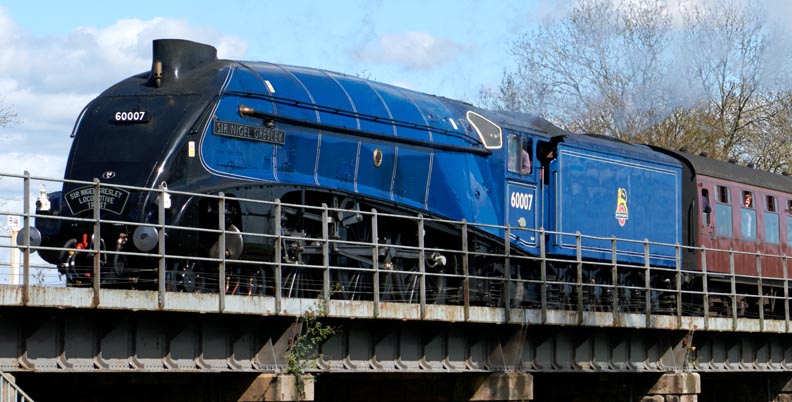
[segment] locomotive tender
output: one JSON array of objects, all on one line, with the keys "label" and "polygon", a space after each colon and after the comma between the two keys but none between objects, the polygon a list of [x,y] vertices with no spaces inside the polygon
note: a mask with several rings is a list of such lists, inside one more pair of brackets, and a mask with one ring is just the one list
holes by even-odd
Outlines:
[{"label": "locomotive tender", "polygon": [[[185,195],[179,191],[314,206],[328,205],[342,210],[333,221],[336,239],[360,242],[372,242],[368,210],[486,224],[472,227],[471,249],[483,254],[503,252],[507,225],[513,255],[537,256],[540,252],[539,228],[544,229],[546,254],[560,260],[574,260],[579,249],[585,261],[611,261],[612,237],[618,238],[618,264],[644,264],[647,256],[652,266],[673,269],[678,266],[676,245],[725,244],[705,241],[728,233],[711,225],[728,220],[728,196],[712,198],[742,173],[733,165],[735,177],[717,175],[714,161],[596,136],[570,133],[532,115],[485,110],[460,102],[333,72],[267,63],[217,60],[215,48],[185,40],[154,40],[152,69],[110,87],[85,107],[76,124],[64,179],[79,181],[101,180],[100,216],[115,222],[101,227],[101,248],[121,252],[157,252],[158,193],[111,187],[118,185],[171,190],[164,216],[168,225],[218,229],[218,200]],[[226,256],[232,260],[274,261],[273,239],[250,234],[279,233],[307,239],[320,237],[318,213],[295,207],[284,208],[277,218],[271,204],[242,203],[229,199],[225,204]],[[93,224],[45,218],[48,216],[92,218],[95,186],[66,182],[61,192],[54,192],[37,209],[36,225],[45,246],[91,249]],[[218,257],[218,233],[170,229],[166,229],[168,255]],[[117,254],[103,261],[102,282],[119,284],[141,281],[156,268],[156,260]],[[470,267],[472,275],[538,279],[538,265],[524,259],[507,268],[497,259],[479,258]],[[85,254],[41,250],[42,258],[58,266],[70,285],[91,283]],[[169,280],[185,291],[195,290],[197,283],[217,272],[212,263],[169,260]],[[384,217],[376,240],[382,244],[418,245],[416,226]],[[458,249],[458,231],[432,220],[422,234],[427,249]],[[314,263],[319,252],[305,240],[285,240],[282,259],[297,265]],[[371,248],[340,245],[334,248],[335,262],[365,268],[373,258]],[[461,273],[459,259],[435,250],[424,255],[427,272]],[[233,268],[263,288],[272,280],[265,267],[244,265]],[[790,202],[785,181],[766,194],[752,186],[755,197],[775,197],[775,213]],[[392,264],[416,264],[415,252],[394,250],[377,257]],[[438,280],[431,291],[436,302],[452,302],[455,296],[446,280]],[[557,262],[547,268],[555,279],[574,277],[574,265]],[[337,278],[342,292],[364,292],[363,285],[350,274]],[[610,283],[610,271],[587,270],[587,283]],[[699,270],[698,252],[684,252],[684,270]],[[476,302],[493,304],[498,294],[482,289]],[[782,235],[775,238],[777,249],[785,251],[785,226],[774,220]],[[298,268],[290,271],[292,284],[309,273]],[[708,195],[714,212],[705,214],[700,199]],[[645,283],[639,276],[624,275],[623,284]],[[772,218],[758,213],[756,218],[766,226]],[[768,239],[760,233],[750,244]],[[668,274],[651,280],[668,282]],[[527,298],[530,292],[513,292]],[[415,267],[395,266],[398,271]]]}]

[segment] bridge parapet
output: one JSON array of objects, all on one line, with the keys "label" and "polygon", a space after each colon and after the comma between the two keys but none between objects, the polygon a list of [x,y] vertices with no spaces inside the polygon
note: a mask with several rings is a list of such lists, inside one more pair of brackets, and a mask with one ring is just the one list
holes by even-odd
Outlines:
[{"label": "bridge parapet", "polygon": [[[22,236],[24,269],[18,285],[0,285],[0,306],[5,327],[0,366],[13,370],[255,370],[284,371],[283,357],[294,334],[293,323],[321,305],[327,319],[337,324],[341,332],[324,343],[318,366],[324,370],[578,371],[709,370],[785,370],[790,305],[785,256],[750,254],[758,263],[755,278],[735,274],[735,257],[744,253],[644,242],[644,265],[617,264],[622,238],[597,239],[611,245],[610,261],[583,261],[580,250],[584,233],[563,234],[576,243],[578,258],[564,259],[545,254],[543,228],[533,231],[541,246],[539,255],[520,254],[506,244],[495,252],[481,253],[470,238],[502,229],[506,234],[526,229],[363,211],[348,206],[312,206],[156,189],[110,186],[97,181],[81,184],[135,191],[156,191],[162,213],[168,196],[198,197],[217,204],[253,205],[277,224],[274,233],[242,232],[238,228],[204,229],[168,225],[162,214],[146,227],[158,229],[159,248],[143,253],[94,247],[43,247]],[[732,262],[729,273],[687,270],[679,257],[676,268],[651,266],[651,247],[673,247],[679,256],[687,251],[700,254],[725,253]],[[441,248],[427,247],[421,236],[415,245],[376,236],[380,221],[424,231],[427,225],[442,225],[460,241]],[[165,253],[165,230],[197,231],[217,238],[216,246],[229,252],[200,257]],[[101,279],[112,273],[108,261],[131,255],[152,263],[145,281],[108,284]],[[0,212],[23,216],[21,233],[28,233],[35,218],[91,225],[98,232],[102,224],[122,225],[130,222],[61,217],[30,213],[29,196],[20,210]],[[268,240],[274,251],[269,259],[237,259],[239,240],[249,237]],[[280,218],[299,209],[317,224],[312,233],[283,231]],[[31,260],[35,251],[82,257],[88,265],[51,266]],[[34,273],[82,268],[80,280],[68,284],[34,280]],[[341,222],[367,222],[372,232],[359,238],[340,238]],[[202,286],[191,288],[183,264],[209,264]],[[763,277],[761,267],[769,258],[783,265],[783,279]],[[15,176],[28,194],[35,177]],[[625,283],[620,278],[629,274],[643,279]],[[242,274],[251,267],[258,277]],[[218,219],[223,221],[224,208],[218,208]],[[757,279],[755,285],[743,286],[748,279]],[[251,322],[268,330],[250,329]],[[716,290],[707,284],[727,284]],[[372,328],[357,328],[362,321]],[[0,245],[5,251],[18,246]]]}]

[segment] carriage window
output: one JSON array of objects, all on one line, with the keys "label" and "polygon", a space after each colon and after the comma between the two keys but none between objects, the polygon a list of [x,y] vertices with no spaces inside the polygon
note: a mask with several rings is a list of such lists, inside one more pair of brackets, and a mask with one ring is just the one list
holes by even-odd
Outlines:
[{"label": "carriage window", "polygon": [[715,206],[716,224],[716,232],[718,236],[725,237],[732,237],[732,209],[730,205],[717,203]]},{"label": "carriage window", "polygon": [[730,195],[729,188],[722,186],[716,186],[717,194],[717,202],[715,206],[716,231],[717,235],[723,237],[732,237],[733,232],[732,217],[732,208],[730,204]]},{"label": "carriage window", "polygon": [[745,208],[754,208],[753,194],[749,191],[743,191],[742,194],[742,199],[743,205],[741,205]]},{"label": "carriage window", "polygon": [[766,197],[766,201],[765,206],[766,204],[766,210],[769,212],[777,212],[776,209],[776,200],[774,196],[768,195]]},{"label": "carriage window", "polygon": [[717,186],[718,193],[718,197],[717,201],[721,202],[722,203],[730,203],[730,195],[729,190],[727,187],[721,186]]},{"label": "carriage window", "polygon": [[792,200],[788,200],[787,203],[788,204],[786,212],[790,214],[792,214]]},{"label": "carriage window", "polygon": [[765,212],[764,218],[765,234],[765,242],[775,244],[779,244],[780,240],[779,229],[779,219],[778,214],[770,212]]},{"label": "carriage window", "polygon": [[754,210],[754,203],[753,194],[749,191],[742,191],[742,201],[740,213],[741,225],[741,237],[745,240],[756,240],[756,210]]},{"label": "carriage window", "polygon": [[776,197],[770,195],[766,195],[765,202],[766,211],[764,215],[765,236],[765,240],[767,243],[778,244],[780,243],[780,231],[779,217],[777,213],[777,206]]},{"label": "carriage window", "polygon": [[708,189],[702,189],[701,196],[701,205],[703,216],[703,223],[706,227],[710,225],[710,219],[711,207],[709,201],[709,193]]},{"label": "carriage window", "polygon": [[522,143],[520,157],[521,160],[520,165],[520,173],[523,175],[527,175],[531,173],[532,167],[532,143],[531,139],[527,138],[522,138]]},{"label": "carriage window", "polygon": [[792,246],[792,217],[787,217],[786,221],[787,229],[787,245],[788,245]]},{"label": "carriage window", "polygon": [[519,171],[518,144],[518,137],[515,135],[509,135],[508,138],[508,170],[515,173]]}]

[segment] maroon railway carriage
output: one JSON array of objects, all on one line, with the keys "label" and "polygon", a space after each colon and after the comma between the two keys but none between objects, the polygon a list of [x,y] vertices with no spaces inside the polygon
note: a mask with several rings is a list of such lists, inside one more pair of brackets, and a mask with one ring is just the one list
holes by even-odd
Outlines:
[{"label": "maroon railway carriage", "polygon": [[[684,212],[683,235],[688,246],[725,250],[734,250],[734,268],[739,293],[758,294],[757,288],[759,273],[763,279],[763,293],[767,295],[778,294],[783,287],[782,259],[774,256],[790,255],[792,247],[792,177],[768,172],[748,167],[681,152],[664,151],[683,161],[683,208]],[[730,274],[730,252],[706,251],[706,272]],[[683,255],[683,265],[686,270],[702,270],[703,259],[700,250],[687,250]],[[710,291],[730,291],[730,278],[712,275]],[[757,252],[763,255],[757,258]]]}]

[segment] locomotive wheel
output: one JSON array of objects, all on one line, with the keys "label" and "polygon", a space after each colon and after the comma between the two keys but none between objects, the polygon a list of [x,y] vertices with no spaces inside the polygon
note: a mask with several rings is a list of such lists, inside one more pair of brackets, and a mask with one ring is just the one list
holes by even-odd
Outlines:
[{"label": "locomotive wheel", "polygon": [[265,267],[260,267],[252,273],[251,280],[251,295],[267,295],[267,275]]},{"label": "locomotive wheel", "polygon": [[[426,276],[426,281],[427,303],[434,304],[446,304],[448,300],[449,292],[447,277],[443,275],[449,272],[454,273],[457,265],[457,259],[455,255],[453,255],[447,260],[446,265],[438,264],[433,267],[427,265],[430,263],[427,261],[426,271],[429,275]],[[432,275],[432,273],[437,274],[441,275]]]},{"label": "locomotive wheel", "polygon": [[[336,272],[336,283],[340,286],[333,286],[344,300],[372,300],[372,293],[373,273],[362,270],[355,270],[341,269]],[[364,220],[363,222],[352,225],[347,229],[347,241],[371,244],[372,239],[370,220]],[[342,256],[339,256],[337,265],[341,267],[362,268],[370,270],[372,266],[368,264]]]},{"label": "locomotive wheel", "polygon": [[[300,267],[298,266],[285,269],[284,282],[282,287],[283,297],[312,298],[318,297],[320,293],[322,285],[322,278],[318,268],[306,267]],[[309,262],[308,264],[314,265],[314,262]]]},{"label": "locomotive wheel", "polygon": [[[247,282],[240,271],[240,269],[236,267],[229,267],[227,270],[227,274],[225,280],[225,293],[233,295],[240,291],[240,285],[247,285]],[[244,294],[245,290],[240,293]]]},{"label": "locomotive wheel", "polygon": [[393,254],[398,254],[398,247],[403,245],[401,234],[397,234],[393,240],[387,239],[387,243],[394,247],[386,249],[386,254],[384,263],[380,265],[380,270],[385,269],[386,271],[380,278],[380,300],[387,301],[418,302],[418,275],[404,273],[388,272],[386,270],[399,271],[418,271],[410,259],[398,257],[392,257]]},{"label": "locomotive wheel", "polygon": [[322,273],[323,258],[316,250],[322,246],[322,228],[320,222],[305,217],[301,214],[297,214],[288,218],[295,226],[281,228],[283,237],[282,242],[282,261],[287,264],[283,266],[281,282],[281,297],[316,298],[321,294],[322,290],[323,271]]},{"label": "locomotive wheel", "polygon": [[[293,256],[289,256],[285,259],[293,265],[283,267],[282,292],[282,297],[312,298],[316,298],[321,294],[322,286],[322,257],[317,255],[303,254],[298,253]],[[284,251],[288,252],[290,248],[301,249],[304,243],[309,241],[296,240],[288,247],[284,247]],[[303,237],[310,238],[310,234],[307,234]]]},{"label": "locomotive wheel", "polygon": [[113,255],[113,262],[111,267],[111,271],[115,277],[120,279],[125,275],[125,271],[127,267],[127,261],[126,256],[122,255]]},{"label": "locomotive wheel", "polygon": [[[371,251],[372,236],[370,220],[365,219],[361,222],[350,226],[346,232],[346,240],[350,242],[363,243],[367,251],[359,254],[357,259],[341,255],[337,257],[336,265],[342,267],[349,267],[355,269],[341,269],[335,274],[341,298],[345,300],[373,300],[373,283],[374,275],[372,263],[368,262],[372,260]],[[384,236],[385,241],[380,241],[379,249],[384,255],[379,260],[379,292],[381,301],[417,302],[418,298],[417,289],[417,275],[401,273],[392,271],[412,271],[416,270],[410,259],[398,257],[399,249],[402,243],[400,234]]]},{"label": "locomotive wheel", "polygon": [[230,282],[227,280],[226,285],[227,289],[232,289],[231,294],[250,296],[263,295],[266,293],[266,281],[267,275],[264,267],[258,267],[260,268],[246,269],[242,268],[235,270],[235,274],[231,276]]}]

